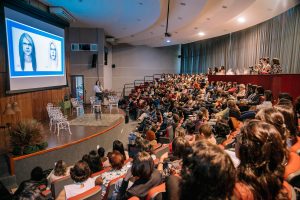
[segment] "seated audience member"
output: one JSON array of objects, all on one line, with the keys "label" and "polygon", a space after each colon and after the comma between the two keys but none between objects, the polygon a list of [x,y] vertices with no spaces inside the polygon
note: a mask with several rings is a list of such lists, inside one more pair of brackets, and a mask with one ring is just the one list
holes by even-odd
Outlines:
[{"label": "seated audience member", "polygon": [[[192,152],[189,156],[184,157],[181,175],[182,175],[181,185],[181,190],[180,194],[176,194],[183,200],[188,199],[229,199],[232,195],[235,183],[235,169],[228,155],[223,152],[219,147],[208,142],[204,140],[201,140],[194,145]],[[176,188],[167,188],[168,191],[177,191]],[[167,187],[168,187],[169,183],[167,182]],[[177,196],[175,194],[171,196]],[[177,185],[173,183],[175,186]]]},{"label": "seated audience member", "polygon": [[0,193],[1,199],[6,200],[12,200],[13,196],[4,185],[0,180]]},{"label": "seated audience member", "polygon": [[[102,196],[104,196],[106,192],[106,189],[110,181],[121,176],[125,174],[130,166],[131,165],[124,165],[125,159],[123,155],[119,152],[117,151],[113,151],[111,155],[109,157],[109,161],[112,169],[108,171],[101,174],[102,184]],[[99,178],[97,177],[93,178],[95,179]]]},{"label": "seated audience member", "polygon": [[172,153],[170,154],[167,152],[160,157],[160,161],[158,165],[157,169],[162,172],[163,176],[167,177],[167,176],[176,174],[180,174],[181,169],[182,165],[182,159],[189,153],[190,147],[190,146],[187,140],[183,137],[178,137],[174,139],[172,143]]},{"label": "seated audience member", "polygon": [[103,168],[102,162],[100,162],[100,159],[96,151],[94,150],[90,152],[89,155],[90,162],[89,165],[91,172],[92,173],[98,172],[102,170]]},{"label": "seated audience member", "polygon": [[64,161],[60,160],[56,162],[55,165],[54,169],[51,171],[47,178],[48,180],[48,185],[51,185],[52,182],[63,177],[70,175],[70,167],[67,167],[66,163]]},{"label": "seated audience member", "polygon": [[110,166],[109,161],[107,156],[105,156],[105,149],[102,147],[101,147],[97,150],[98,152],[98,154],[101,164],[102,162],[103,168],[106,168]]},{"label": "seated audience member", "polygon": [[295,117],[294,110],[292,106],[284,105],[276,105],[275,108],[283,115],[286,127],[288,131],[287,146],[288,147],[290,151],[297,153],[299,152],[300,148],[300,139],[297,135],[297,118]]},{"label": "seated audience member", "polygon": [[192,145],[194,143],[195,139],[195,127],[194,123],[190,122],[186,124],[186,132],[187,130],[185,137],[185,138],[189,143],[190,144]]},{"label": "seated audience member", "polygon": [[273,106],[272,103],[273,98],[272,93],[272,91],[270,90],[265,90],[264,95],[265,100],[260,104],[256,106],[257,111],[258,110],[264,108],[269,108]]},{"label": "seated audience member", "polygon": [[253,93],[253,97],[252,94],[250,99],[249,100],[250,95],[248,98],[248,105],[258,105],[260,100],[260,97],[264,95],[264,88],[261,86],[257,86],[257,87],[254,94]]},{"label": "seated audience member", "polygon": [[[162,176],[158,170],[154,168],[154,164],[153,160],[150,155],[146,152],[139,152],[135,158],[134,158],[131,169],[128,170],[126,176],[123,180],[118,192],[117,199],[127,199],[133,196],[136,196],[142,199],[145,198],[149,190],[154,187],[160,184],[162,180]],[[132,185],[133,186],[128,187],[129,182],[130,181],[128,180],[133,177],[134,177],[134,181]]]},{"label": "seated audience member", "polygon": [[288,93],[282,92],[284,93],[280,93],[278,96],[278,101],[280,101],[280,99],[286,99],[290,101],[292,104],[293,100],[293,97]]},{"label": "seated audience member", "polygon": [[128,151],[125,151],[124,146],[122,142],[118,140],[115,140],[113,143],[113,151],[115,151],[115,150],[120,152],[125,158],[125,160],[129,159],[129,156]]},{"label": "seated audience member", "polygon": [[[284,178],[287,178],[289,174],[290,174],[299,170],[300,170],[300,157],[294,152],[288,151],[287,148],[287,144],[288,138],[290,134],[289,133],[289,122],[285,123],[285,118],[283,114],[277,109],[273,108],[268,108],[270,109],[264,109],[259,111],[256,116],[257,119],[261,120],[273,125],[278,131],[280,133],[282,141],[283,146],[285,150],[285,164],[284,162],[285,167]],[[287,113],[284,114],[288,115]],[[288,120],[291,121],[293,120]]]},{"label": "seated audience member", "polygon": [[237,157],[239,157],[241,162],[237,170],[237,181],[234,192],[235,199],[279,199],[292,199],[292,187],[287,182],[283,181],[284,169],[285,149],[282,142],[280,134],[275,127],[265,122],[256,120],[251,120],[246,123],[237,137],[236,150]]},{"label": "seated audience member", "polygon": [[142,152],[144,151],[150,154],[153,160],[156,160],[156,156],[157,155],[153,154],[153,147],[148,140],[144,139],[141,137],[137,137],[136,141],[136,145],[137,151],[135,155],[132,156],[134,157],[138,152]]},{"label": "seated audience member", "polygon": [[23,181],[20,185],[17,190],[14,194],[14,198],[17,199],[43,199],[39,189],[39,186],[43,185],[47,186],[47,180],[43,173],[43,169],[40,167],[35,167],[31,172],[31,176],[30,180]]},{"label": "seated audience member", "polygon": [[94,187],[95,185],[95,180],[91,178],[90,179],[91,171],[88,165],[85,161],[79,160],[70,170],[70,175],[72,179],[74,182],[74,184],[72,184],[64,186],[64,190],[60,193],[57,199],[59,200],[68,199],[72,197],[82,193]]},{"label": "seated audience member", "polygon": [[240,84],[239,86],[239,90],[236,96],[237,96],[238,99],[243,99],[246,95],[246,89],[245,84]]},{"label": "seated audience member", "polygon": [[148,130],[146,133],[146,138],[149,142],[152,147],[155,147],[157,144],[155,132],[151,131],[153,130]]},{"label": "seated audience member", "polygon": [[212,128],[209,124],[205,124],[201,125],[199,130],[199,134],[200,135],[196,136],[196,140],[199,140],[204,139],[208,141],[213,144],[217,144],[216,140],[213,133]]}]

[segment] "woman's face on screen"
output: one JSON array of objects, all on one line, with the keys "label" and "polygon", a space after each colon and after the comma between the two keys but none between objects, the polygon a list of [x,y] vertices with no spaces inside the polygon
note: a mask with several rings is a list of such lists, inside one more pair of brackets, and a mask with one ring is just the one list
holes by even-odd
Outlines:
[{"label": "woman's face on screen", "polygon": [[50,57],[52,60],[56,60],[56,48],[51,42],[50,47]]},{"label": "woman's face on screen", "polygon": [[32,45],[30,41],[25,38],[23,40],[23,51],[26,56],[30,56],[32,52]]}]

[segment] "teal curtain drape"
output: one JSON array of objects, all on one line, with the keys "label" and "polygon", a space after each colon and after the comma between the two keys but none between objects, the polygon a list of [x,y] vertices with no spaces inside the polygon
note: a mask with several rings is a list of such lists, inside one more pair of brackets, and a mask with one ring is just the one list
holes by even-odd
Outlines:
[{"label": "teal curtain drape", "polygon": [[230,67],[235,72],[243,74],[245,70],[248,71],[248,67],[257,64],[260,57],[278,58],[279,58],[284,73],[300,73],[300,4],[295,7],[290,9],[284,13],[262,23],[240,31],[218,37],[181,45],[181,73],[206,73],[208,67],[225,66],[227,71]]}]

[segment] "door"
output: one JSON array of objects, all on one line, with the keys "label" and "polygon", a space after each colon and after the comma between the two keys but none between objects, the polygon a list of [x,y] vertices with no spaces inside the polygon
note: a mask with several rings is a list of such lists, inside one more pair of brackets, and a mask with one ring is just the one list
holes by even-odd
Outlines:
[{"label": "door", "polygon": [[72,75],[71,78],[71,94],[72,98],[76,98],[78,101],[83,103],[85,102],[84,87],[84,76],[82,75]]}]

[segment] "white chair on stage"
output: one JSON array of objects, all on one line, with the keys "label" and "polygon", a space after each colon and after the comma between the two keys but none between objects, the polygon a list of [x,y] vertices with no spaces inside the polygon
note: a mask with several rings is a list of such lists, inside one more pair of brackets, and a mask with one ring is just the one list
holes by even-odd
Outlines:
[{"label": "white chair on stage", "polygon": [[99,110],[100,113],[101,111],[101,101],[100,100],[96,100],[98,99],[94,96],[92,96],[90,97],[91,109],[91,113],[94,113],[95,109]]},{"label": "white chair on stage", "polygon": [[109,105],[110,113],[111,115],[111,112],[113,108],[113,107],[117,108],[119,114],[118,104],[119,100],[119,97],[115,96],[108,96]]},{"label": "white chair on stage", "polygon": [[52,126],[54,126],[54,133],[56,133],[56,128],[57,130],[57,135],[59,135],[61,129],[62,130],[68,130],[69,134],[73,134],[71,132],[69,123],[67,119],[63,114],[60,107],[54,107],[53,104],[49,104],[48,106],[47,104],[47,109],[50,122],[49,121],[50,131],[52,131]]},{"label": "white chair on stage", "polygon": [[84,109],[82,104],[75,98],[71,98],[70,101],[71,99],[72,109],[72,116],[75,108],[77,116],[80,116],[81,113],[84,113]]}]

